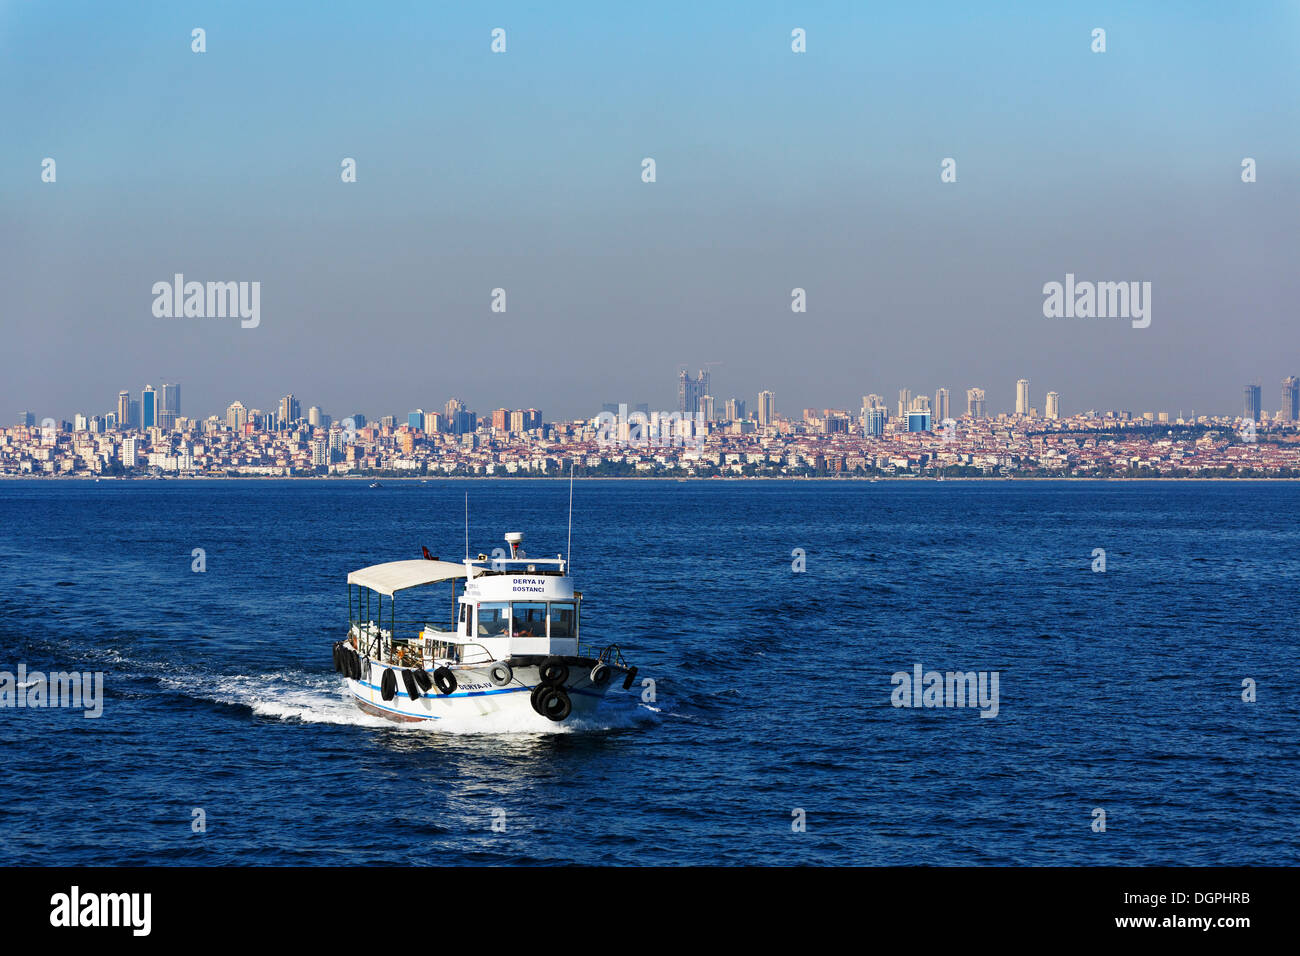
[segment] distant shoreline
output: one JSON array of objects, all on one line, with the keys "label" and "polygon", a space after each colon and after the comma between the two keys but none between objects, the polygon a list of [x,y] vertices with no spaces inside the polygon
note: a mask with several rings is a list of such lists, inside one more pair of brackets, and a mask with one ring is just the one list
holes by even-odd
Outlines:
[{"label": "distant shoreline", "polygon": [[[699,477],[608,475],[575,476],[574,481],[620,481],[692,483],[723,482],[846,482],[859,483],[888,482],[916,483],[965,482],[1067,482],[1090,483],[1147,482],[1297,482],[1300,477],[1160,476],[1127,477],[1041,476],[957,476],[940,479],[934,476],[719,476]],[[569,474],[551,476],[481,475],[398,477],[298,475],[210,475],[189,477],[165,476],[159,478],[80,475],[0,475],[0,481],[57,481],[133,483],[140,482],[265,481],[371,482],[414,483],[469,481],[569,481]]]}]

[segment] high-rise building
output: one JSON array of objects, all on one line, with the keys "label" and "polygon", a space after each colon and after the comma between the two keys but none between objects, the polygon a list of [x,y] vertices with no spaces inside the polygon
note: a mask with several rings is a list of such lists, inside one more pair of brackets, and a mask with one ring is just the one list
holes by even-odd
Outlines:
[{"label": "high-rise building", "polygon": [[158,410],[157,401],[157,393],[152,385],[146,385],[142,392],[140,403],[141,413],[140,426],[142,430],[157,426],[157,414]]},{"label": "high-rise building", "polygon": [[699,396],[697,412],[702,413],[704,421],[708,422],[712,422],[716,420],[715,407],[715,401],[712,395],[707,394]]},{"label": "high-rise building", "polygon": [[904,388],[899,390],[898,403],[898,418],[905,419],[912,406],[911,401],[912,396],[909,389]]},{"label": "high-rise building", "polygon": [[445,424],[446,430],[453,434],[462,435],[473,433],[477,427],[477,417],[475,413],[468,411],[464,402],[457,398],[452,398],[445,405]]},{"label": "high-rise building", "polygon": [[1291,423],[1300,421],[1300,379],[1295,376],[1289,376],[1282,381],[1282,398],[1281,421]]},{"label": "high-rise building", "polygon": [[19,425],[26,427],[34,427],[36,422],[34,413],[30,411],[24,411],[20,413],[19,420]]},{"label": "high-rise building", "polygon": [[985,405],[985,393],[983,389],[975,387],[971,387],[967,389],[967,415],[973,419],[984,419],[986,416]]},{"label": "high-rise building", "polygon": [[1051,391],[1046,394],[1045,409],[1045,415],[1047,419],[1056,420],[1060,418],[1059,403],[1059,395],[1056,391]]},{"label": "high-rise building", "polygon": [[947,388],[939,387],[936,392],[933,409],[936,420],[942,422],[950,417],[950,394]]},{"label": "high-rise building", "polygon": [[921,395],[913,397],[909,411],[924,411],[928,412],[932,411],[929,397],[924,395]]},{"label": "high-rise building", "polygon": [[919,411],[910,411],[907,415],[907,428],[908,432],[926,432],[931,430],[931,415],[929,411],[917,410]]},{"label": "high-rise building", "polygon": [[229,405],[226,410],[226,423],[229,428],[238,433],[242,433],[248,420],[247,410],[238,399]]},{"label": "high-rise building", "polygon": [[125,467],[135,467],[137,456],[137,440],[134,438],[127,438],[123,440],[121,453],[122,457],[122,462]]},{"label": "high-rise building", "polygon": [[509,429],[511,412],[503,407],[492,411],[491,422],[491,427],[496,430],[503,432]]},{"label": "high-rise building", "polygon": [[864,407],[862,415],[864,435],[875,437],[883,436],[887,414],[887,410],[881,405],[870,407]]},{"label": "high-rise building", "polygon": [[759,426],[766,426],[774,423],[776,417],[774,392],[769,390],[759,392],[757,413]]},{"label": "high-rise building", "polygon": [[281,429],[286,428],[302,419],[300,401],[291,393],[290,393],[281,398],[277,412],[277,420]]},{"label": "high-rise building", "polygon": [[711,394],[711,374],[706,370],[699,370],[696,378],[692,378],[686,370],[682,368],[679,372],[678,395],[678,410],[684,414],[692,416],[700,409],[699,401],[702,396]]},{"label": "high-rise building", "polygon": [[1015,411],[1017,415],[1029,415],[1031,412],[1030,387],[1030,382],[1026,379],[1021,379],[1016,382],[1016,402]]},{"label": "high-rise building", "polygon": [[1256,422],[1261,421],[1262,399],[1262,388],[1259,384],[1245,385],[1244,392],[1245,399],[1244,410],[1244,418],[1249,421]]},{"label": "high-rise building", "polygon": [[423,409],[415,409],[408,413],[407,424],[409,428],[423,431],[425,423],[425,414]]},{"label": "high-rise building", "polygon": [[313,405],[309,407],[308,414],[308,425],[313,428],[322,427],[324,426],[323,410],[318,406]]},{"label": "high-rise building", "polygon": [[173,383],[164,383],[161,388],[159,406],[159,414],[161,419],[162,413],[170,413],[173,424],[175,419],[181,416],[181,398],[180,385]]},{"label": "high-rise building", "polygon": [[746,415],[746,403],[742,400],[731,398],[724,403],[724,418],[728,421],[741,421],[745,419]]},{"label": "high-rise building", "polygon": [[118,427],[125,429],[133,427],[131,415],[131,409],[132,401],[129,391],[123,390],[118,393],[116,412]]}]

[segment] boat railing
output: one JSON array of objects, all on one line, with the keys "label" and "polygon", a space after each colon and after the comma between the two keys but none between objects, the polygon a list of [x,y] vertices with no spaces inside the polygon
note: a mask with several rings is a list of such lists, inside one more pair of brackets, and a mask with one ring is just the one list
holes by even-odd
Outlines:
[{"label": "boat railing", "polygon": [[585,644],[580,641],[578,645],[578,656],[587,657],[593,657],[600,662],[626,669],[628,666],[621,653],[620,647],[616,644],[611,644],[601,648],[591,644]]}]

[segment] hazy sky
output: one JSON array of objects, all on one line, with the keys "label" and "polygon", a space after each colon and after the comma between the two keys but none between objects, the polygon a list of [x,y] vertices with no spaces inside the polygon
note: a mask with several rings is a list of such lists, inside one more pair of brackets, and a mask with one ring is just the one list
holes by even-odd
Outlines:
[{"label": "hazy sky", "polygon": [[[794,3],[512,4],[0,3],[0,310],[4,361],[0,420],[108,412],[119,389],[181,382],[186,415],[217,414],[233,399],[268,410],[287,391],[337,417],[439,408],[454,394],[478,409],[537,406],[548,419],[594,414],[605,401],[675,407],[677,366],[711,363],[717,400],[774,389],[779,410],[859,406],[862,394],[949,389],[961,410],[967,385],[985,387],[991,411],[1013,407],[1015,379],[1030,378],[1034,404],[1056,389],[1066,413],[1092,408],[1240,413],[1243,384],[1262,381],[1265,409],[1280,408],[1280,379],[1300,372],[1300,240],[1300,3],[802,4]],[[154,318],[151,286],[179,271],[189,280],[261,282],[261,326],[243,330],[236,319]],[[1084,280],[1152,282],[1152,322],[1043,318],[1043,285],[1070,272]],[[808,313],[791,313],[791,288],[807,289]],[[358,182],[340,182],[342,158],[356,158]],[[957,183],[939,182],[944,157],[957,160]],[[506,29],[507,53],[490,52],[492,28]],[[206,29],[207,53],[191,53],[192,28]],[[807,53],[791,52],[792,28],[807,30]],[[1241,182],[1242,158],[1256,159],[1258,182]],[[507,313],[489,311],[494,287],[506,289]],[[642,158],[656,159],[657,183],[641,182]],[[57,182],[41,182],[43,158],[57,161]],[[1093,28],[1106,29],[1106,53],[1091,52]]]}]

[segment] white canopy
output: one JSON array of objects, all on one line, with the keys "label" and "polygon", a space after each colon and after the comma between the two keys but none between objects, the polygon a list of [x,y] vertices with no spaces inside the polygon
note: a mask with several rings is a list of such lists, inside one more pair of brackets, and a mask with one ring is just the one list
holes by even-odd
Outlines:
[{"label": "white canopy", "polygon": [[[467,577],[466,565],[437,560],[415,559],[379,564],[348,573],[348,585],[358,585],[391,597],[397,591],[441,581]],[[474,569],[475,575],[482,569]]]}]

